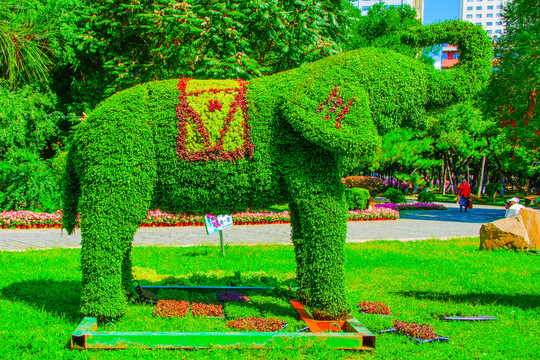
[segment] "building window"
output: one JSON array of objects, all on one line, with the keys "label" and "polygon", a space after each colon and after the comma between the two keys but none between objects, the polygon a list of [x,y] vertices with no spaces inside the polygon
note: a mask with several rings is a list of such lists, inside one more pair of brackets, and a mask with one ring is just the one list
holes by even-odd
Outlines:
[{"label": "building window", "polygon": [[501,30],[500,29],[495,31],[497,34],[501,34]]},{"label": "building window", "polygon": [[468,0],[468,2],[473,2],[475,0]]},{"label": "building window", "polygon": [[487,18],[493,18],[493,14],[487,14]]},{"label": "building window", "polygon": [[502,14],[501,13],[497,13],[497,17],[502,17]]},{"label": "building window", "polygon": [[488,11],[489,10],[493,10],[493,5],[489,6],[487,6]]},{"label": "building window", "polygon": [[460,53],[454,53],[453,55],[453,59],[458,60],[460,57]]},{"label": "building window", "polygon": [[363,6],[362,9],[362,11],[369,11],[369,6]]},{"label": "building window", "polygon": [[502,9],[502,5],[497,5],[497,7],[496,7],[498,10]]},{"label": "building window", "polygon": [[476,10],[482,10],[482,6],[476,6]]},{"label": "building window", "polygon": [[447,60],[447,56],[448,54],[444,52],[443,52],[441,57],[443,61],[444,60]]},{"label": "building window", "polygon": [[468,11],[472,11],[473,10],[473,6],[468,6],[467,9]]},{"label": "building window", "polygon": [[476,18],[482,18],[482,14],[476,14]]},{"label": "building window", "polygon": [[497,27],[498,26],[502,26],[502,22],[496,22]]},{"label": "building window", "polygon": [[487,26],[491,26],[494,24],[491,22],[487,22]]},{"label": "building window", "polygon": [[476,25],[481,25],[481,22],[476,22]]},{"label": "building window", "polygon": [[472,19],[473,18],[472,14],[468,14],[467,17],[467,19]]},{"label": "building window", "polygon": [[492,30],[487,30],[487,33],[491,35],[492,34]]}]

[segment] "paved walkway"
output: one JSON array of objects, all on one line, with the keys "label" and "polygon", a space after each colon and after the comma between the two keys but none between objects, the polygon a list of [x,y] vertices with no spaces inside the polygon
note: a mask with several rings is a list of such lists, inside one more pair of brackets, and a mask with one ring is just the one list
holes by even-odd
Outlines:
[{"label": "paved walkway", "polygon": [[[481,224],[490,222],[504,217],[505,211],[502,207],[475,205],[474,209],[466,213],[459,213],[459,207],[455,204],[444,203],[448,211],[410,211],[401,213],[401,219],[394,221],[348,222],[347,242],[361,242],[373,240],[399,240],[403,241],[428,239],[433,238],[446,239],[456,237],[471,237],[478,236]],[[33,230],[0,230],[0,250],[17,251],[28,249],[43,249],[60,247],[65,248],[75,248],[80,247],[80,230],[70,236],[58,229],[35,229]],[[140,228],[134,236],[134,246],[150,246],[154,245],[171,246],[188,246],[204,244],[219,244],[219,234],[206,235],[204,227],[172,227],[170,228]],[[290,224],[274,224],[268,225],[234,226],[224,231],[224,239],[227,244],[290,244]]]}]

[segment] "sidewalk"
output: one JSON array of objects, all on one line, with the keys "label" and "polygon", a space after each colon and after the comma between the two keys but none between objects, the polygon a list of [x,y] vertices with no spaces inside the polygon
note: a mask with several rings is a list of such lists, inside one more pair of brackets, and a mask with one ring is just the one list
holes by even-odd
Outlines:
[{"label": "sidewalk", "polygon": [[[504,217],[506,211],[501,207],[477,205],[471,210],[466,213],[460,213],[458,205],[451,203],[444,203],[448,211],[410,211],[401,213],[401,219],[394,221],[348,222],[347,242],[363,242],[373,240],[397,240],[404,241],[429,239],[433,238],[446,239],[456,237],[473,237],[478,236],[481,225]],[[17,251],[32,249],[65,248],[79,248],[81,240],[79,228],[74,235],[68,236],[65,231],[57,229],[34,229],[32,230],[0,230],[0,250]],[[191,246],[203,244],[219,244],[219,234],[206,235],[204,227],[172,227],[170,228],[140,228],[134,236],[133,246]],[[274,224],[268,225],[234,226],[223,231],[225,242],[231,244],[291,244],[290,237],[290,224]]]}]

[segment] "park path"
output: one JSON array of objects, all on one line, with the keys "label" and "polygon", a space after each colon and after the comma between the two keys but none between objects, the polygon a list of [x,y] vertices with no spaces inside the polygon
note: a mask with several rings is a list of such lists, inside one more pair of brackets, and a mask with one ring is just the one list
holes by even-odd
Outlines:
[{"label": "park path", "polygon": [[[476,205],[474,209],[466,213],[460,213],[456,204],[444,203],[448,211],[410,211],[401,213],[401,219],[394,221],[348,222],[347,242],[361,242],[373,240],[398,240],[402,241],[421,240],[436,238],[445,239],[456,237],[473,237],[478,236],[481,225],[504,217],[505,211],[503,207]],[[68,236],[65,231],[55,229],[11,230],[3,228],[0,232],[0,250],[17,251],[32,249],[67,248],[76,248],[80,247],[81,238],[79,229],[75,234]],[[219,244],[219,234],[206,235],[204,227],[171,227],[169,228],[140,228],[134,236],[134,246],[191,246],[203,244]],[[224,230],[224,242],[231,244],[290,244],[290,224],[235,226]]]}]

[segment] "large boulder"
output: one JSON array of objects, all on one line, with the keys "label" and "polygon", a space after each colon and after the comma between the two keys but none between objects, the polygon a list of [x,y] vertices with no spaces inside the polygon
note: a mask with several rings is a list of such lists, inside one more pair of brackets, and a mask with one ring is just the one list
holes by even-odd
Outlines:
[{"label": "large boulder", "polygon": [[518,215],[522,217],[529,238],[531,247],[538,249],[540,249],[540,211],[530,208],[523,208]]},{"label": "large boulder", "polygon": [[513,249],[526,249],[531,247],[531,241],[524,220],[521,215],[502,219],[481,226],[480,233],[480,250],[491,250],[500,248]]}]

